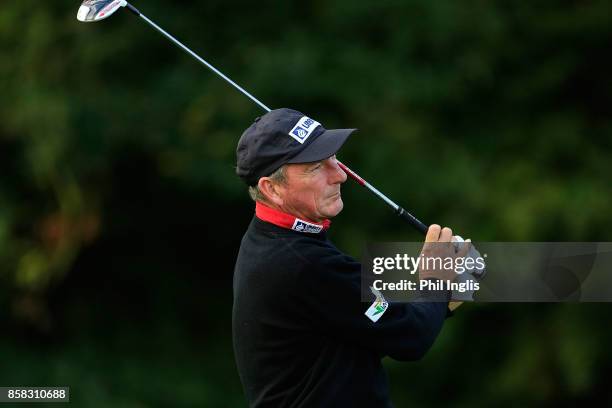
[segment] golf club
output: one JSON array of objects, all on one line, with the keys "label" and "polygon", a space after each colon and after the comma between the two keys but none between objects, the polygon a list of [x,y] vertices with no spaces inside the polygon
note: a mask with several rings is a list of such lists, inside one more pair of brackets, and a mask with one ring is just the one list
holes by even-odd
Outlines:
[{"label": "golf club", "polygon": [[[77,14],[77,19],[82,22],[96,22],[108,18],[120,8],[125,7],[134,14],[142,19],[182,49],[223,79],[258,105],[267,112],[271,112],[269,108],[209,63],[200,57],[179,41],[156,24],[125,0],[85,0],[81,5]],[[395,213],[423,234],[426,234],[429,227],[419,220],[407,211],[398,205],[338,160],[339,165],[345,173],[359,184],[367,189],[394,209]]]}]

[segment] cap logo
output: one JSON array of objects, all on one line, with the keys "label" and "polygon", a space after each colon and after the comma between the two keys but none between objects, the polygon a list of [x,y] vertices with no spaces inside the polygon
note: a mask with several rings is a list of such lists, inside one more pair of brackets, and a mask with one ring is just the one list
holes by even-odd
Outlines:
[{"label": "cap logo", "polygon": [[289,133],[291,137],[301,144],[303,144],[312,133],[316,127],[320,126],[320,123],[315,121],[307,116],[303,116],[296,124],[293,128]]},{"label": "cap logo", "polygon": [[292,227],[292,229],[299,232],[312,233],[320,233],[323,228],[323,226],[318,225],[307,222],[296,218]]}]

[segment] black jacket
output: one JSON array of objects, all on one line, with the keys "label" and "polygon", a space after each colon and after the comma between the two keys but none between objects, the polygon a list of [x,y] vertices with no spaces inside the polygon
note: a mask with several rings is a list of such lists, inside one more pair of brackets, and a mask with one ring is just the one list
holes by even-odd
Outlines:
[{"label": "black jacket", "polygon": [[419,360],[432,345],[440,330],[447,313],[447,302],[433,303],[392,303],[381,318],[375,324],[364,314],[371,303],[361,303],[360,263],[340,251],[328,240],[325,231],[317,234],[302,233],[276,226],[254,217],[242,241],[234,272],[233,341],[238,370],[250,407],[390,407],[386,374],[380,360],[386,356],[402,361]]}]

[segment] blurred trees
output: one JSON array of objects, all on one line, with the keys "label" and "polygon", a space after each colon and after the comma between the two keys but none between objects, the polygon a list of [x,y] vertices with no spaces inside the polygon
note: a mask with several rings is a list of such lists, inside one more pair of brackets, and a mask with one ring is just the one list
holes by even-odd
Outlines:
[{"label": "blurred trees", "polygon": [[[359,127],[338,158],[425,222],[449,225],[462,235],[477,240],[572,241],[609,240],[612,169],[608,156],[612,146],[611,81],[612,12],[607,1],[481,2],[426,1],[234,2],[211,1],[174,3],[152,0],[133,4],[269,106],[292,107],[315,117],[327,127]],[[0,272],[4,320],[30,323],[47,334],[58,330],[68,307],[93,308],[75,289],[97,284],[74,276],[107,265],[97,278],[118,279],[148,265],[152,273],[141,275],[151,293],[163,298],[168,282],[160,277],[175,274],[176,297],[190,288],[178,284],[216,256],[222,268],[199,281],[224,308],[231,305],[231,268],[238,243],[252,210],[244,187],[234,174],[234,148],[241,133],[261,110],[125,10],[102,23],[85,25],[76,21],[77,1],[3,3],[0,26]],[[372,196],[347,182],[344,212],[336,219],[332,233],[339,246],[357,256],[365,240],[420,240]],[[597,388],[598,365],[579,366],[570,356],[590,344],[567,323],[569,340],[560,343],[556,366],[538,375],[567,372],[570,379],[544,387],[570,388],[580,395]],[[522,350],[515,371],[525,368],[546,345],[533,341],[539,330],[556,330],[558,308],[543,309],[537,316],[550,326],[535,325],[526,306],[507,319],[524,335],[506,344],[503,350]],[[149,322],[160,327],[180,316],[207,318],[197,294],[193,304],[176,305],[172,299],[142,301],[153,310],[167,310],[167,316]],[[487,359],[478,370],[501,373],[496,382],[508,392],[522,390],[529,380],[501,376],[509,367],[491,365]],[[467,330],[455,329],[456,341],[466,341],[476,332],[489,337],[488,320]],[[583,330],[600,342],[608,333],[594,321]],[[133,307],[130,297],[140,289],[118,281],[130,295],[116,307]],[[457,326],[466,325],[479,317],[483,306],[458,319]],[[88,317],[97,318],[115,307],[100,296],[100,309]],[[213,331],[205,338],[215,344],[229,344],[228,332],[215,336]],[[121,248],[139,246],[141,256],[129,257]],[[211,327],[227,327],[227,320],[210,318]],[[503,351],[482,344],[484,356]],[[87,326],[87,318],[76,316],[70,324]],[[61,293],[78,302],[55,303]],[[610,357],[595,353],[583,357],[588,361]],[[414,376],[406,387],[427,382]],[[436,358],[436,364],[446,367],[450,361]],[[571,323],[584,317],[574,311]],[[510,306],[490,307],[499,313]],[[592,373],[571,377],[577,370]],[[234,363],[228,354],[226,370]]]}]

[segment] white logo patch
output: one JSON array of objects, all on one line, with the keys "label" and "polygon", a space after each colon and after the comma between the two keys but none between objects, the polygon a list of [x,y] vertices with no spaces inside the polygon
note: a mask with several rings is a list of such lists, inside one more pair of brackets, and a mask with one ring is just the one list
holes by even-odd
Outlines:
[{"label": "white logo patch", "polygon": [[322,226],[310,223],[296,218],[292,227],[292,229],[299,232],[312,233],[319,233],[323,228]]},{"label": "white logo patch", "polygon": [[312,133],[316,127],[320,126],[320,123],[315,121],[307,116],[303,116],[296,124],[291,130],[288,134],[298,142],[302,145],[306,140]]},{"label": "white logo patch", "polygon": [[365,314],[368,318],[374,322],[377,322],[380,318],[385,312],[388,308],[388,303],[380,292],[372,287],[370,289],[374,295],[375,295],[376,299],[372,305],[368,309]]}]

